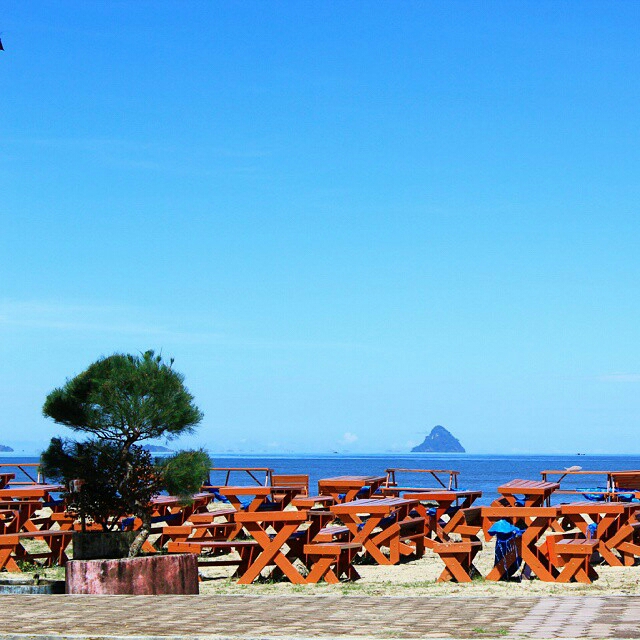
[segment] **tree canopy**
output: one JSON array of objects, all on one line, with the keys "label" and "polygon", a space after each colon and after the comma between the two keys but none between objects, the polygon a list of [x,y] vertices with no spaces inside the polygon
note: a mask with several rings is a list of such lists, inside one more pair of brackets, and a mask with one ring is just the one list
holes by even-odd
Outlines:
[{"label": "tree canopy", "polygon": [[43,407],[44,415],[74,430],[90,433],[104,440],[122,442],[126,447],[142,440],[162,437],[170,439],[192,431],[204,416],[195,405],[193,397],[184,385],[184,376],[172,369],[173,359],[168,364],[151,350],[140,356],[125,354],[115,354],[98,360],[77,376],[67,381],[63,387],[54,389],[47,397]]},{"label": "tree canopy", "polygon": [[173,359],[168,364],[151,350],[139,356],[118,354],[98,359],[83,372],[50,393],[43,406],[44,415],[77,432],[85,432],[89,438],[82,442],[54,437],[41,458],[41,466],[46,476],[64,483],[67,489],[64,494],[68,509],[78,514],[84,524],[88,518],[106,530],[116,529],[125,515],[141,518],[142,525],[128,552],[133,556],[139,552],[151,529],[152,499],[164,489],[187,500],[201,487],[211,465],[209,457],[203,450],[182,451],[164,460],[153,461],[150,453],[138,443],[144,440],[156,438],[171,439],[192,431],[203,416],[184,384],[184,377],[172,369]]}]

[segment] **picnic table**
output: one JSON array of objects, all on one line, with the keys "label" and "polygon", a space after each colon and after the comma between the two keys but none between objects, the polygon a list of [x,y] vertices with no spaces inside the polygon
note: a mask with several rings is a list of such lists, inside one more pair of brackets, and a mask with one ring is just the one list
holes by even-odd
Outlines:
[{"label": "picnic table", "polygon": [[[238,580],[238,584],[250,584],[259,577],[262,571],[269,566],[274,565],[294,584],[304,584],[305,579],[287,556],[290,550],[284,548],[288,540],[307,519],[307,511],[254,511],[238,512],[235,517],[236,522],[244,528],[261,547],[261,551]],[[275,535],[271,534],[270,529],[276,530]]]},{"label": "picnic table", "polygon": [[[570,524],[579,529],[585,537],[598,539],[599,543],[596,549],[609,566],[621,566],[625,564],[624,557],[622,561],[613,551],[617,551],[624,556],[625,550],[618,547],[632,540],[635,528],[633,524],[640,509],[640,504],[636,503],[586,501],[560,505],[560,515],[563,519],[565,525]],[[589,528],[590,524],[596,524],[596,531],[592,535]]]},{"label": "picnic table", "polygon": [[[0,536],[0,570],[5,569],[14,572],[22,572],[17,560],[24,560],[32,562],[38,559],[44,559],[49,567],[55,563],[63,565],[69,560],[65,552],[71,543],[73,532],[69,531],[57,531],[45,530],[45,531],[13,533]],[[36,550],[27,548],[24,543],[28,540],[36,540],[40,543],[46,545],[47,551],[41,546]]]},{"label": "picnic table", "polygon": [[39,500],[44,502],[53,501],[51,493],[58,493],[64,491],[64,487],[60,485],[40,484],[42,485],[34,485],[15,487],[6,487],[0,490],[0,501],[4,502],[9,501],[34,500]]},{"label": "picnic table", "polygon": [[[15,501],[4,501],[0,502],[0,509],[11,511],[15,516],[12,521],[6,523],[7,533],[16,533],[24,531],[34,531],[38,530],[44,526],[48,526],[50,516],[39,514],[45,505],[41,500],[17,500]],[[55,506],[54,513],[57,509],[57,506]]]},{"label": "picnic table", "polygon": [[331,495],[336,503],[347,502],[353,501],[359,493],[364,494],[364,497],[369,497],[378,490],[388,477],[384,476],[359,476],[346,475],[322,479],[318,481],[318,493],[322,495]]},{"label": "picnic table", "polygon": [[[253,512],[265,507],[269,502],[281,510],[288,506],[293,498],[298,494],[299,487],[295,486],[288,487],[284,486],[280,486],[276,488],[271,486],[221,486],[215,490],[222,496],[238,511],[244,511]],[[277,491],[279,499],[276,503],[270,500]]]},{"label": "picnic table", "polygon": [[[493,502],[494,505],[512,506],[537,507],[549,504],[549,500],[552,493],[560,487],[559,483],[518,479],[515,479],[507,483],[498,487],[498,491],[503,497]],[[518,496],[522,496],[522,500],[518,501]],[[518,502],[524,503],[517,506]]]},{"label": "picnic table", "polygon": [[[391,540],[385,533],[385,529],[408,519],[410,511],[419,504],[419,500],[394,497],[386,498],[356,500],[334,505],[331,509],[342,521],[351,533],[351,542],[362,545],[366,551],[378,564],[387,565],[394,564],[400,559],[396,557],[388,557],[381,551],[381,546],[401,548],[405,552],[413,551],[400,545],[401,530],[395,526],[396,531]],[[422,542],[426,536],[425,524],[422,520]],[[375,534],[377,528],[382,528],[382,532]]]},{"label": "picnic table", "polygon": [[[486,540],[491,536],[487,532],[495,522],[502,519],[508,520],[517,526],[524,525],[524,531],[521,538],[517,538],[516,543],[524,564],[530,568],[541,581],[555,582],[557,573],[553,566],[545,547],[541,544],[542,538],[548,531],[552,531],[559,514],[559,507],[503,506],[481,507],[481,514]],[[486,577],[487,580],[500,580],[509,569],[508,562],[501,562],[496,564]]]},{"label": "picnic table", "polygon": [[[456,532],[457,527],[464,524],[463,509],[469,508],[476,500],[482,496],[482,492],[473,490],[425,490],[417,492],[408,492],[403,495],[404,498],[421,501],[414,509],[431,524],[427,543],[428,547],[434,542],[445,542],[450,540],[450,535]],[[429,508],[423,502],[435,503],[435,513],[430,515]],[[450,519],[446,521],[442,518],[448,515]]]}]

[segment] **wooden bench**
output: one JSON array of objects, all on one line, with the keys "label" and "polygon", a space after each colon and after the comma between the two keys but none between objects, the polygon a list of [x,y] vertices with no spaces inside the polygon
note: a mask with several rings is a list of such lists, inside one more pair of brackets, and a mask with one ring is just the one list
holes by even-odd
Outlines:
[{"label": "wooden bench", "polygon": [[202,523],[204,524],[180,525],[167,525],[160,530],[160,535],[155,544],[158,549],[162,549],[167,543],[172,541],[201,540],[210,540],[227,541],[235,530],[236,526],[234,523]]},{"label": "wooden bench", "polygon": [[630,493],[640,492],[640,471],[628,471],[626,472],[612,472],[610,475],[612,488],[614,492],[620,492],[624,493],[627,489]]},{"label": "wooden bench", "polygon": [[314,509],[315,507],[330,508],[334,502],[333,496],[323,495],[310,496],[306,495],[298,495],[291,501],[291,505],[297,508],[306,509]]},{"label": "wooden bench", "polygon": [[306,578],[305,583],[314,584],[324,579],[327,583],[338,584],[342,575],[348,580],[358,580],[360,576],[352,563],[357,553],[362,550],[362,545],[358,543],[344,542],[318,542],[304,545],[304,553],[310,566],[310,570]]},{"label": "wooden bench", "polygon": [[[247,540],[219,541],[206,539],[201,540],[172,541],[167,544],[167,553],[191,553],[200,556],[197,563],[201,566],[238,566],[233,577],[238,577],[245,573],[249,566],[261,551],[260,545],[255,540]],[[225,555],[236,551],[239,556],[238,560],[233,558],[220,560],[202,560],[201,555],[207,551],[213,556]]]},{"label": "wooden bench", "polygon": [[229,508],[227,509],[219,509],[212,511],[199,513],[190,515],[186,522],[194,524],[203,524],[212,523],[217,518],[224,518],[226,522],[234,522],[234,517],[237,512],[234,508]]},{"label": "wooden bench", "polygon": [[482,542],[478,541],[446,542],[438,542],[433,545],[432,550],[439,555],[445,564],[445,567],[438,579],[438,582],[450,581],[465,582],[471,582],[474,574],[479,573],[473,564],[475,557],[482,547]]},{"label": "wooden bench", "polygon": [[[309,475],[303,474],[272,474],[271,478],[272,496],[272,500],[277,503],[289,500],[297,493],[302,496],[309,496]],[[292,494],[291,490],[292,488],[296,490]],[[279,492],[278,488],[283,488]]]},{"label": "wooden bench", "polygon": [[329,526],[321,529],[315,537],[313,541],[318,543],[341,542],[346,542],[350,540],[351,536],[349,528],[345,526]]},{"label": "wooden bench", "polygon": [[427,533],[426,526],[426,522],[424,518],[411,518],[398,523],[398,522],[392,524],[373,537],[374,544],[377,546],[383,545],[389,547],[390,553],[390,560],[392,564],[397,564],[400,560],[400,556],[413,556],[417,559],[421,558],[424,554],[425,546],[425,540]]},{"label": "wooden bench", "polygon": [[[550,543],[554,551],[550,551],[551,557],[557,558],[557,562],[554,566],[561,568],[560,572],[555,581],[559,583],[567,583],[573,580],[590,585],[593,579],[597,579],[598,575],[590,563],[590,559],[599,544],[599,540],[595,539],[568,539],[564,538]],[[547,544],[549,548],[549,540]]]}]

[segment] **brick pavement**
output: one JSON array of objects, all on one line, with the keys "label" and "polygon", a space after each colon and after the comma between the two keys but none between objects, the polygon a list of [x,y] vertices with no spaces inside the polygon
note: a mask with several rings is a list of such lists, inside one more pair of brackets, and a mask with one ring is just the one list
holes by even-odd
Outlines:
[{"label": "brick pavement", "polygon": [[640,638],[640,596],[574,596],[530,598],[476,597],[268,596],[27,596],[4,595],[0,597],[1,626],[0,636],[4,638],[103,638],[107,637],[190,638],[349,638]]}]

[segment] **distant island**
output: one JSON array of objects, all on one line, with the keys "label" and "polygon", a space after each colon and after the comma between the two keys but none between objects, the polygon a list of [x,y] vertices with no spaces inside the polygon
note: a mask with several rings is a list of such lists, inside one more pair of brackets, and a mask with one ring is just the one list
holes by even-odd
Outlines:
[{"label": "distant island", "polygon": [[8,446],[2,445],[0,445],[0,452],[14,452],[14,449]]},{"label": "distant island", "polygon": [[447,429],[440,425],[436,425],[432,430],[425,438],[423,442],[417,446],[412,448],[410,452],[426,452],[449,453],[465,453],[465,449],[461,444],[458,439],[453,436]]},{"label": "distant island", "polygon": [[155,453],[172,453],[175,451],[171,449],[160,445],[144,445],[144,449],[145,449],[150,452]]}]

